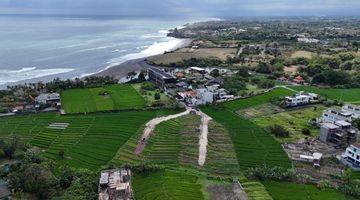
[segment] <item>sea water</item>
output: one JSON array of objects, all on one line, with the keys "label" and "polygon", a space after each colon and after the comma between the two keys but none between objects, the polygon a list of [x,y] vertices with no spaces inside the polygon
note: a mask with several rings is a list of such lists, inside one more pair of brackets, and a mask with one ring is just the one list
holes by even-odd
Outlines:
[{"label": "sea water", "polygon": [[176,48],[182,41],[181,39],[171,38],[166,36],[169,29],[184,25],[186,23],[198,20],[188,19],[176,19],[132,18],[101,16],[64,16],[0,15],[0,87],[6,86],[4,85],[30,81],[50,80],[56,77],[65,78],[83,77],[103,70],[131,59],[134,59],[159,54]]}]

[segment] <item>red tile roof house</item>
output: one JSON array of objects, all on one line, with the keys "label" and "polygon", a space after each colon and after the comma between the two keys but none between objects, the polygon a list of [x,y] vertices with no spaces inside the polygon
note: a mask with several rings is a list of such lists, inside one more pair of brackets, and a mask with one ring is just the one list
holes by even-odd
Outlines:
[{"label": "red tile roof house", "polygon": [[297,76],[293,79],[293,83],[294,82],[298,84],[304,84],[305,83],[305,79],[304,81],[303,77],[299,76]]}]

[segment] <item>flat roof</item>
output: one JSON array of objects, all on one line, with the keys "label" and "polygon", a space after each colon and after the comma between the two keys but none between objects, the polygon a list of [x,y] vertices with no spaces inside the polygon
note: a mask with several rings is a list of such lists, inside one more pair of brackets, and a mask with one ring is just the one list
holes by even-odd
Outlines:
[{"label": "flat roof", "polygon": [[157,68],[151,68],[148,70],[150,70],[162,76],[163,78],[168,79],[175,78],[166,72]]},{"label": "flat roof", "polygon": [[191,67],[189,68],[195,70],[200,71],[205,71],[205,69],[197,67]]},{"label": "flat roof", "polygon": [[341,126],[351,126],[352,124],[348,122],[341,120],[343,121],[336,121],[335,124]]},{"label": "flat roof", "polygon": [[323,123],[322,126],[327,128],[330,129],[336,129],[340,127],[336,125],[331,123]]}]

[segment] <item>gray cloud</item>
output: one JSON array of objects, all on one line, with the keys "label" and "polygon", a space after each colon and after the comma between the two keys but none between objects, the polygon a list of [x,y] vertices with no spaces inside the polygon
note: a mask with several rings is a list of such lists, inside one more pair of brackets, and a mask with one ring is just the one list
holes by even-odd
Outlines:
[{"label": "gray cloud", "polygon": [[38,13],[42,12],[57,13],[90,14],[104,14],[127,15],[144,15],[148,16],[155,15],[161,16],[184,15],[209,16],[255,16],[278,15],[359,15],[360,5],[360,0],[0,0],[0,13],[17,11],[20,12],[27,12]]}]

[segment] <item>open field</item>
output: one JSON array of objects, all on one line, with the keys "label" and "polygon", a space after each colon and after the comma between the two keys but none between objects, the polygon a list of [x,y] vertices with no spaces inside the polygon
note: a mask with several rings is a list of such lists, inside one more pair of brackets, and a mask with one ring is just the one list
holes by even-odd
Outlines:
[{"label": "open field", "polygon": [[[146,94],[142,94],[141,91],[141,84],[133,84],[134,89],[143,97],[146,102],[147,105],[150,106],[156,102],[159,102],[164,104],[165,105],[169,105],[173,103],[173,99],[172,101],[164,92],[160,92],[157,88],[157,90],[150,91],[146,91]],[[154,96],[156,93],[160,94],[160,100],[155,100]]]},{"label": "open field", "polygon": [[207,58],[212,57],[217,58],[222,60],[226,60],[228,56],[233,57],[234,57],[238,49],[234,48],[205,48],[195,49],[187,48],[183,48],[173,52],[155,56],[149,58],[148,60],[155,63],[156,64],[160,65],[161,64],[166,64],[180,62],[183,60],[188,60],[192,58]]},{"label": "open field", "polygon": [[242,185],[250,200],[273,200],[273,199],[270,195],[266,190],[264,186],[264,185],[259,182],[243,182]]},{"label": "open field", "polygon": [[344,89],[323,88],[320,88],[308,86],[289,86],[292,88],[298,91],[304,91],[316,93],[318,94],[334,100],[339,100],[350,103],[360,104],[360,88]]},{"label": "open field", "polygon": [[136,199],[142,199],[175,200],[199,200],[204,199],[201,189],[201,185],[197,183],[198,179],[196,176],[184,173],[174,172],[166,170],[161,171],[153,172],[145,174],[136,174],[133,179],[133,184],[134,194]]},{"label": "open field", "polygon": [[249,120],[253,121],[256,124],[264,128],[268,127],[275,124],[280,125],[290,132],[290,136],[285,138],[277,138],[281,143],[288,142],[295,142],[308,136],[302,134],[302,129],[306,128],[310,130],[312,134],[309,136],[315,137],[319,135],[319,129],[309,124],[309,120],[316,118],[321,116],[323,111],[323,110],[327,109],[323,106],[320,105],[316,106],[312,106],[304,108],[289,110],[283,112],[275,113],[267,115],[265,114],[262,116],[257,116]]},{"label": "open field", "polygon": [[245,170],[251,167],[266,165],[271,166],[280,166],[286,168],[291,168],[291,163],[286,154],[283,150],[281,146],[273,137],[268,134],[260,127],[255,124],[249,120],[241,117],[230,111],[226,109],[220,109],[207,107],[202,109],[206,113],[210,116],[217,122],[223,125],[228,131],[233,142],[239,165],[242,170]]},{"label": "open field", "polygon": [[237,111],[238,110],[247,108],[267,103],[273,98],[278,98],[294,94],[294,92],[284,88],[277,88],[273,90],[264,94],[259,95],[252,97],[244,99],[241,99],[225,103],[222,105],[229,109],[233,111]]},{"label": "open field", "polygon": [[296,51],[291,54],[291,58],[298,58],[302,57],[310,59],[310,57],[311,59],[313,55],[317,55],[315,53],[307,51]]},{"label": "open field", "polygon": [[96,88],[91,88],[77,89],[65,90],[61,95],[62,100],[61,102],[63,107],[67,113],[86,113],[99,111],[120,110],[135,109],[139,109],[145,106],[145,101],[137,91],[130,85],[122,84],[124,85],[117,84]]},{"label": "open field", "polygon": [[[127,142],[146,122],[155,117],[162,115],[166,115],[176,113],[176,111],[164,110],[159,110],[155,111],[134,111],[80,115],[73,116],[71,115],[61,116],[55,113],[43,113],[35,115],[29,115],[0,118],[0,134],[2,138],[9,138],[10,134],[15,134],[21,137],[23,141],[39,147],[45,150],[44,155],[49,158],[54,159],[59,165],[66,164],[76,168],[85,168],[95,170],[102,166],[107,164],[115,155],[119,148]],[[48,129],[48,123],[63,122],[69,123],[69,127],[64,130],[54,129]],[[59,157],[59,151],[65,151],[64,159]]]},{"label": "open field", "polygon": [[277,182],[269,181],[267,182],[263,182],[267,190],[273,198],[275,200],[315,200],[356,200],[353,198],[351,198],[337,192],[338,191],[332,190],[319,190],[313,185],[306,185],[293,183],[283,182]]}]

